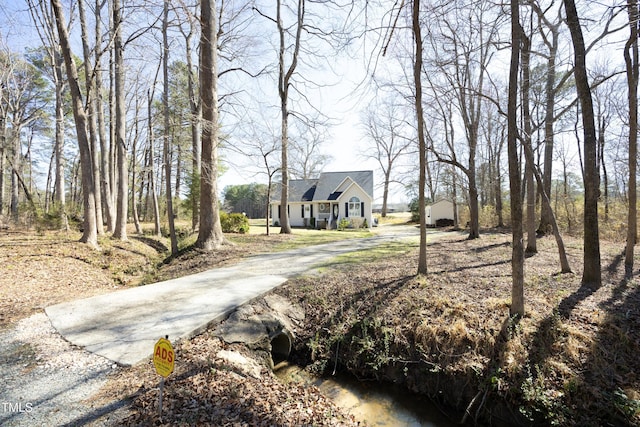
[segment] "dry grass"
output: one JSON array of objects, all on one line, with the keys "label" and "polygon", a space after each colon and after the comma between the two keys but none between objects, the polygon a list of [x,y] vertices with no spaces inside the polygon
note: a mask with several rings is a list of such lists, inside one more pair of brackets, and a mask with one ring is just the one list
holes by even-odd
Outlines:
[{"label": "dry grass", "polygon": [[[504,407],[509,406],[514,413],[508,415],[511,422],[539,422],[565,425],[640,424],[640,359],[640,288],[637,274],[627,281],[619,259],[622,245],[603,241],[603,287],[593,293],[580,287],[581,242],[566,238],[571,265],[577,273],[558,275],[559,263],[553,238],[538,241],[539,254],[527,259],[525,292],[527,315],[517,323],[509,319],[511,246],[507,235],[497,233],[471,241],[458,237],[438,241],[429,247],[429,275],[416,279],[417,253],[415,249],[399,257],[377,258],[375,264],[348,264],[348,271],[330,271],[320,278],[309,278],[292,281],[277,291],[306,306],[309,329],[306,339],[313,342],[315,369],[333,369],[336,360],[358,376],[404,382],[408,387],[446,401],[462,411],[479,392],[483,397],[482,406],[475,400],[473,412],[490,417],[508,414]],[[303,343],[298,350],[304,355],[308,350]],[[308,301],[331,301],[325,304],[312,304]]]},{"label": "dry grass", "polygon": [[146,276],[153,273],[156,263],[160,258],[157,248],[165,247],[159,240],[131,238],[127,243],[104,238],[100,239],[101,250],[90,249],[87,245],[79,243],[80,234],[76,232],[53,232],[39,233],[16,231],[2,231],[0,235],[0,328],[5,327],[50,305],[76,298],[81,298],[112,291],[125,286],[134,286],[142,283]]},{"label": "dry grass", "polygon": [[[428,250],[429,275],[416,278],[417,252],[415,245],[388,245],[369,257],[363,252],[324,270],[322,275],[295,279],[275,291],[306,307],[306,327],[299,332],[295,356],[318,371],[333,370],[334,363],[364,378],[391,379],[462,410],[471,404],[471,414],[488,418],[508,415],[512,421],[567,425],[640,425],[640,289],[637,272],[626,281],[620,257],[623,244],[602,241],[604,286],[593,292],[580,287],[582,242],[568,237],[565,242],[575,274],[559,275],[558,259],[553,238],[538,241],[539,254],[526,260],[526,316],[515,324],[508,317],[511,287],[509,234],[491,233],[471,242],[457,235],[431,244]],[[229,236],[234,243],[213,254],[189,250],[159,266],[164,240],[101,241],[102,251],[94,251],[76,242],[78,234],[5,232],[0,235],[0,310],[4,326],[54,303],[155,280],[196,272],[280,245],[290,245],[295,236],[267,235]],[[207,334],[179,345],[180,358],[186,362],[170,382],[172,389],[166,400],[174,412],[164,423],[208,422],[214,414],[221,423],[269,421],[276,424],[289,416],[320,425],[350,423],[334,413],[331,405],[311,392],[280,388],[268,374],[253,380],[215,356],[224,345]],[[146,364],[122,371],[105,392],[104,399],[135,398],[131,425],[153,416],[157,379]],[[288,398],[287,412],[269,415],[277,396]],[[306,405],[313,408],[311,418],[303,418]],[[255,407],[250,419],[237,418]]]}]

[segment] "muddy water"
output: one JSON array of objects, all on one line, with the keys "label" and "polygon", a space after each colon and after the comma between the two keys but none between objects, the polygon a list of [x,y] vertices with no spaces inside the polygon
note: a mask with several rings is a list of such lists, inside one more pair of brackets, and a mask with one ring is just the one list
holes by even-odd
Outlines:
[{"label": "muddy water", "polygon": [[317,378],[309,375],[299,367],[283,361],[276,366],[274,372],[282,382],[299,382],[316,385],[324,395],[330,398],[340,407],[368,426],[391,427],[446,427],[453,426],[458,424],[441,413],[429,400],[392,386],[375,382],[360,382],[350,377],[336,376],[329,378]]}]

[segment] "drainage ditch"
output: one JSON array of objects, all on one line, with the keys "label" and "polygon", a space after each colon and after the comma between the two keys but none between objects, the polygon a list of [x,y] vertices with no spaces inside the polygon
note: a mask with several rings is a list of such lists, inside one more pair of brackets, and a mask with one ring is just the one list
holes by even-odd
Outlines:
[{"label": "drainage ditch", "polygon": [[326,378],[319,378],[306,372],[301,367],[289,363],[295,337],[294,331],[304,318],[304,312],[281,296],[270,294],[258,302],[240,307],[216,328],[216,334],[229,343],[242,343],[251,349],[270,354],[266,362],[270,364],[279,380],[287,383],[294,382],[316,386],[338,406],[355,417],[358,421],[377,426],[415,426],[446,427],[458,425],[445,416],[427,398],[416,395],[396,386],[374,382],[363,383],[348,375],[339,375]]}]

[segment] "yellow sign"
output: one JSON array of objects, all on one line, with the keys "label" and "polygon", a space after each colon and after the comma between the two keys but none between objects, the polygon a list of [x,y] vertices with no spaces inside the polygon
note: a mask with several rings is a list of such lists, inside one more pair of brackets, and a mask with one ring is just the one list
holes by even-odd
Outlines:
[{"label": "yellow sign", "polygon": [[166,378],[172,373],[174,368],[175,354],[170,341],[164,338],[160,338],[155,345],[154,348],[153,362],[158,374]]}]

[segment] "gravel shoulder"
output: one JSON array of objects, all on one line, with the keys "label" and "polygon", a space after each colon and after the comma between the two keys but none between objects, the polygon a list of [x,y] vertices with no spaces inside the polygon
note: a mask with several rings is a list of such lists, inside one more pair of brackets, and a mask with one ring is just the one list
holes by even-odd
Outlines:
[{"label": "gravel shoulder", "polygon": [[0,340],[3,344],[0,354],[0,376],[3,380],[0,384],[0,425],[8,426],[61,425],[81,425],[101,418],[101,423],[108,424],[114,422],[126,415],[123,411],[123,402],[115,402],[110,405],[102,406],[87,399],[107,384],[108,375],[118,369],[116,365],[106,359],[73,346],[63,339],[55,330],[44,313],[38,313],[20,321],[13,327],[0,333]]}]

